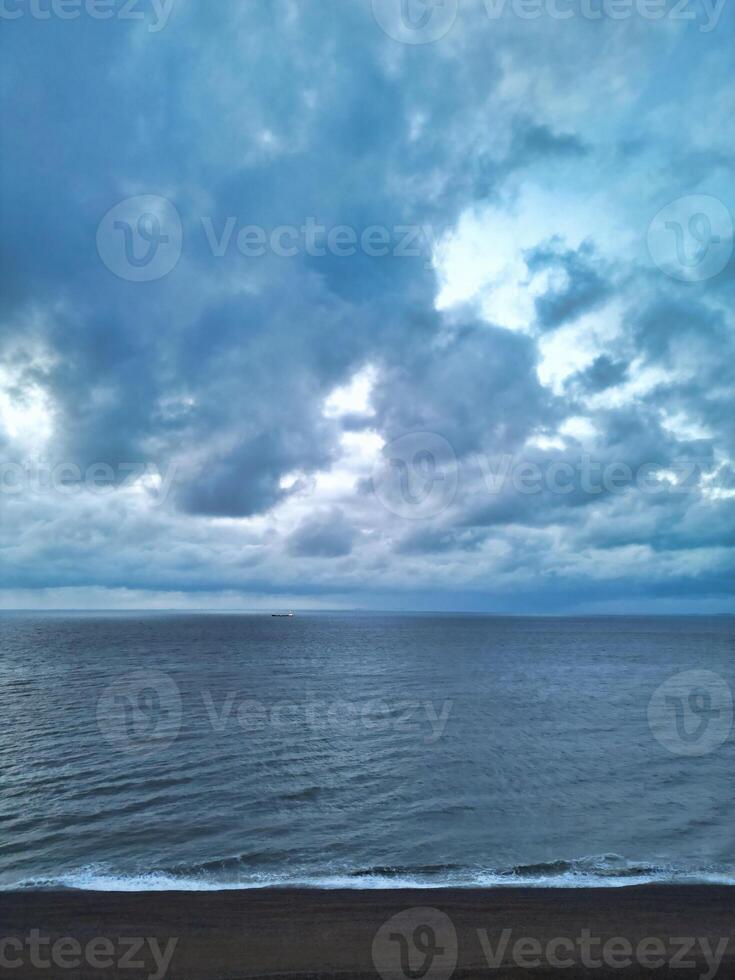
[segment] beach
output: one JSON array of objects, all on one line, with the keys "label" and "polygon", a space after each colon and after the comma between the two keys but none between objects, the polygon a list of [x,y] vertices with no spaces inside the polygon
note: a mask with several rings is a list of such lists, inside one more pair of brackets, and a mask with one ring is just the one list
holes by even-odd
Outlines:
[{"label": "beach", "polygon": [[509,978],[534,977],[729,977],[735,974],[735,888],[722,886],[658,885],[628,888],[382,889],[371,890],[263,889],[199,892],[126,893],[67,891],[0,892],[2,976],[12,977],[113,977],[201,980],[267,977],[356,978],[378,977],[441,980],[486,976]]}]

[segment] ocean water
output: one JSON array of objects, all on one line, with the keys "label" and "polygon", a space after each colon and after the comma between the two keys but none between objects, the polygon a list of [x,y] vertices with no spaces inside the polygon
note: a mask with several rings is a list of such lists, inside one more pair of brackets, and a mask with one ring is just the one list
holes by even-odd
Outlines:
[{"label": "ocean water", "polygon": [[299,614],[292,619],[239,615],[0,613],[0,888],[212,889],[291,884],[356,887],[490,884],[585,885],[687,880],[735,883],[735,735],[732,724],[735,677],[735,620],[731,618],[519,618],[433,615]]}]

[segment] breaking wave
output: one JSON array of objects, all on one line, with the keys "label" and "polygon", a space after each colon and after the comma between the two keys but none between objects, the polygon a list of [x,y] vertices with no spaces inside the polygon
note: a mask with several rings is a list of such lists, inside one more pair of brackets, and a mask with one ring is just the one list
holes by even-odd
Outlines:
[{"label": "breaking wave", "polygon": [[309,873],[246,870],[240,857],[205,862],[201,865],[158,870],[144,873],[119,873],[97,865],[50,877],[16,882],[10,887],[16,889],[65,889],[118,892],[208,891],[266,888],[365,889],[532,887],[561,888],[625,887],[660,884],[704,884],[735,885],[735,870],[711,866],[694,868],[628,861],[615,853],[576,859],[518,865],[499,869],[464,868],[457,865],[437,865],[410,867],[379,866],[354,870],[336,870],[320,876]]}]

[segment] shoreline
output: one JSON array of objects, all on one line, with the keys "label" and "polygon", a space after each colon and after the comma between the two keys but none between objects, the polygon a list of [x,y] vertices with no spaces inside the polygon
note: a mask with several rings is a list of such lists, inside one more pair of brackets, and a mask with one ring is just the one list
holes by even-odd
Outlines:
[{"label": "shoreline", "polygon": [[[49,976],[81,978],[124,976],[128,978],[202,980],[266,977],[379,978],[400,980],[424,969],[427,980],[478,977],[620,977],[661,976],[711,978],[735,975],[735,887],[727,885],[648,884],[624,887],[552,888],[507,886],[500,888],[321,889],[284,887],[200,892],[97,892],[72,890],[0,892],[0,936],[6,956],[4,975],[17,978]],[[36,941],[35,960],[31,962],[31,947]]]}]

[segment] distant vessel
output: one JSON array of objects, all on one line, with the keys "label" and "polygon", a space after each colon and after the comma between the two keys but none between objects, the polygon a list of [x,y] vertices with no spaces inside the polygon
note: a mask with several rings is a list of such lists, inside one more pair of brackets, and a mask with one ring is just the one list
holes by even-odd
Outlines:
[{"label": "distant vessel", "polygon": [[287,613],[276,613],[272,614],[272,617],[277,618],[291,618],[295,615],[291,610]]}]

